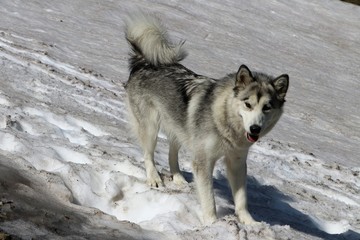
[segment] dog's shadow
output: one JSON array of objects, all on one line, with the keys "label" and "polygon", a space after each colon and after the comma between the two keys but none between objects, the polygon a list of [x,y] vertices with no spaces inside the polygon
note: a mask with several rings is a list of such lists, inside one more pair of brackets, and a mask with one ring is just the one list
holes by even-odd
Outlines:
[{"label": "dog's shadow", "polygon": [[[250,176],[247,181],[249,211],[256,221],[265,222],[271,225],[280,225],[282,226],[287,225],[297,231],[328,240],[337,240],[341,239],[354,240],[360,240],[360,234],[351,230],[341,234],[329,234],[319,229],[314,223],[309,216],[294,208],[287,203],[293,201],[290,197],[285,195],[273,186],[261,185],[255,178]],[[223,176],[217,179],[214,178],[214,188],[218,195],[232,203],[233,203],[231,191],[226,178]],[[234,208],[220,208],[217,210],[219,218],[234,213]],[[185,173],[183,174],[188,181],[192,181],[193,177],[191,173]]]}]

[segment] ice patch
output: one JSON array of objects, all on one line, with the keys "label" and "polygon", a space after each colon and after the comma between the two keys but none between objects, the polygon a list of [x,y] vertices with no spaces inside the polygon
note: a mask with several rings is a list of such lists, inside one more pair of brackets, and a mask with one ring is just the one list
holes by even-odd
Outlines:
[{"label": "ice patch", "polygon": [[20,151],[23,146],[23,145],[15,136],[8,133],[0,132],[0,149],[4,151],[12,152],[16,152]]},{"label": "ice patch", "polygon": [[91,134],[98,137],[98,136],[102,136],[109,135],[109,134],[103,131],[97,127],[90,123],[79,119],[77,119],[73,117],[67,117],[67,120],[71,123],[84,129]]},{"label": "ice patch", "polygon": [[348,221],[347,220],[333,221],[327,221],[321,220],[315,217],[309,216],[313,222],[316,227],[325,232],[329,234],[341,234],[346,232],[350,229],[350,225]]},{"label": "ice patch", "polygon": [[0,97],[0,105],[9,106],[11,106],[10,102],[5,98],[1,96]]},{"label": "ice patch", "polygon": [[71,143],[80,145],[85,146],[87,143],[88,145],[88,138],[84,135],[80,135],[78,132],[74,131],[64,131],[63,133],[64,135]]},{"label": "ice patch", "polygon": [[74,151],[70,149],[58,146],[53,146],[53,148],[62,159],[67,162],[71,162],[81,164],[89,164],[93,162],[85,155],[81,153]]},{"label": "ice patch", "polygon": [[173,196],[159,193],[155,191],[149,191],[136,194],[130,199],[125,199],[128,201],[123,201],[119,203],[119,207],[122,211],[116,212],[116,217],[120,220],[126,220],[138,223],[144,222],[152,219],[162,214],[173,212],[177,212],[181,209],[183,204]]}]

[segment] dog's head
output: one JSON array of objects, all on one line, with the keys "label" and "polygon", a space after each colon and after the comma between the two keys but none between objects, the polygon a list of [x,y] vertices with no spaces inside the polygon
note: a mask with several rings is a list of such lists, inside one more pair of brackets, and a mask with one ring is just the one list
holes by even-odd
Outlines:
[{"label": "dog's head", "polygon": [[248,141],[252,143],[257,141],[262,136],[269,132],[279,119],[282,113],[282,108],[285,101],[285,96],[287,92],[289,84],[289,78],[287,74],[284,74],[278,77],[274,78],[264,74],[250,71],[248,67],[241,65],[237,73],[235,82],[234,93],[236,103],[237,112],[242,119],[246,137]]}]

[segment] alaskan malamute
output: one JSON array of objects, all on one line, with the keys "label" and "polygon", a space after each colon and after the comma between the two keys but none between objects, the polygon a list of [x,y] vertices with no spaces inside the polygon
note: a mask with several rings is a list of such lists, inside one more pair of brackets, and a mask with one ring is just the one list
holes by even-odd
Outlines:
[{"label": "alaskan malamute", "polygon": [[159,128],[167,134],[169,142],[169,160],[170,170],[176,183],[180,184],[187,183],[180,171],[178,161],[178,151],[182,144],[193,153],[193,173],[202,210],[204,223],[208,224],[216,221],[216,212],[212,181],[212,175],[215,162],[224,155],[228,178],[231,187],[235,205],[235,211],[241,223],[250,224],[255,222],[247,210],[246,185],[247,166],[246,161],[249,147],[272,129],[281,116],[289,81],[288,75],[284,74],[274,78],[263,73],[253,72],[245,65],[241,65],[237,72],[228,75],[220,79],[214,79],[197,74],[178,63],[187,56],[182,43],[174,44],[170,41],[166,30],[157,17],[144,13],[128,16],[126,20],[126,38],[132,49],[129,60],[130,77],[125,86],[128,96],[129,113],[132,118],[131,123],[143,150],[148,184],[154,188],[164,184],[154,164],[154,154]]}]

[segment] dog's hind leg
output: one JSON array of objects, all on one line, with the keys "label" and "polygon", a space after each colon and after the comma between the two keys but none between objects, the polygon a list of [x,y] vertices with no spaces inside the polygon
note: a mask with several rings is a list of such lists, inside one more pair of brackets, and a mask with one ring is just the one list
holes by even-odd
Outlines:
[{"label": "dog's hind leg", "polygon": [[157,111],[149,111],[147,115],[139,121],[138,130],[138,134],[141,146],[144,152],[144,159],[147,177],[147,183],[152,187],[156,187],[163,186],[162,180],[159,174],[156,169],[154,159],[154,153],[157,141],[157,137],[159,129],[159,117]]},{"label": "dog's hind leg", "polygon": [[176,139],[170,138],[169,145],[169,159],[170,171],[173,177],[173,182],[179,185],[186,184],[187,182],[181,173],[179,166],[178,159],[178,154],[180,147],[180,145]]}]

